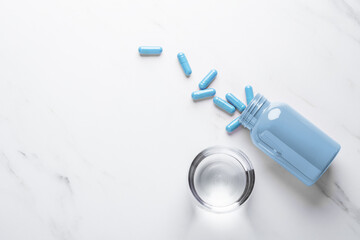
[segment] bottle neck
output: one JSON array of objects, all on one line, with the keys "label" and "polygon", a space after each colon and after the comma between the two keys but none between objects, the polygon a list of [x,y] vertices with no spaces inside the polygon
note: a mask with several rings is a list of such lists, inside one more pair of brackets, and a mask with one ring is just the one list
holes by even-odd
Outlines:
[{"label": "bottle neck", "polygon": [[270,104],[270,103],[265,97],[260,94],[257,94],[249,104],[241,115],[239,119],[239,121],[243,126],[247,128],[251,131],[253,127],[254,127],[260,116],[263,112]]}]

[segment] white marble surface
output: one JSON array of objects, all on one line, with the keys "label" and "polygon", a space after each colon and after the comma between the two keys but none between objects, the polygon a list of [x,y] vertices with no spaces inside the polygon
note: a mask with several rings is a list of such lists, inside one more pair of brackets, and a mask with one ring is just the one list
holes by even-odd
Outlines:
[{"label": "white marble surface", "polygon": [[[0,2],[0,240],[51,239],[157,239],[360,239],[360,233],[360,18],[360,2],[355,0],[235,1],[175,1],[105,0],[83,1],[74,0],[56,1],[36,0],[32,1],[4,0]],[[220,72],[213,86],[220,97],[230,91],[243,97],[243,86],[250,84],[270,100],[287,102],[340,143],[343,148],[329,170],[315,186],[307,187],[252,145],[248,131],[242,129],[230,135],[223,129],[233,118],[215,107],[211,100],[194,103],[189,96],[202,78],[213,67]],[[211,145],[235,146],[246,152],[255,166],[256,182],[253,194],[242,208],[230,214],[219,215],[208,213],[194,207],[187,183],[187,174],[190,163],[199,151]],[[138,45],[161,45],[165,49],[161,57],[139,57],[137,50]],[[186,52],[193,71],[191,78],[185,78],[175,56],[180,51]]]}]

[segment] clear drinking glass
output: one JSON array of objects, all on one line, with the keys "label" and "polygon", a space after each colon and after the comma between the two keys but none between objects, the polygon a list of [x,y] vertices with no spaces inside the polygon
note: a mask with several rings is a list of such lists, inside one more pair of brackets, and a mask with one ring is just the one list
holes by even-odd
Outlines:
[{"label": "clear drinking glass", "polygon": [[190,167],[188,178],[190,188],[192,193],[201,206],[208,210],[215,212],[227,212],[235,209],[246,201],[250,195],[254,186],[255,178],[254,170],[251,163],[246,155],[238,149],[220,146],[216,146],[205,149],[196,156]]}]

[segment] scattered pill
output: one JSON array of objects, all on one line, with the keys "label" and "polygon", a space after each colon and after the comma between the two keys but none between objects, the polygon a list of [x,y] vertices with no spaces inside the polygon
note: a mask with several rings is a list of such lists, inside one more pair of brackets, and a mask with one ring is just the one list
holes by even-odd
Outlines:
[{"label": "scattered pill", "polygon": [[199,84],[199,88],[202,90],[207,88],[210,85],[217,75],[217,71],[214,69],[212,69],[204,78]]},{"label": "scattered pill", "polygon": [[252,86],[249,85],[245,87],[245,91],[247,103],[248,106],[249,104],[254,97],[253,90]]},{"label": "scattered pill", "polygon": [[227,93],[226,96],[226,100],[230,103],[241,113],[246,107],[246,105],[232,94],[231,93]]},{"label": "scattered pill", "polygon": [[230,114],[233,114],[235,111],[235,107],[231,105],[231,104],[222,99],[218,97],[214,97],[213,101],[217,106]]},{"label": "scattered pill", "polygon": [[236,129],[241,126],[241,124],[239,120],[240,117],[238,117],[236,118],[226,126],[226,131],[230,133],[234,131]]},{"label": "scattered pill", "polygon": [[138,50],[141,56],[142,55],[159,55],[161,54],[163,49],[161,48],[163,47],[157,46],[140,46],[138,49]]},{"label": "scattered pill", "polygon": [[192,71],[189,64],[187,59],[184,53],[180,52],[181,53],[178,53],[177,57],[179,61],[186,76],[190,76],[192,72]]},{"label": "scattered pill", "polygon": [[215,95],[216,94],[216,90],[212,88],[210,88],[208,89],[196,91],[193,92],[192,95],[193,100],[198,100],[211,97]]}]

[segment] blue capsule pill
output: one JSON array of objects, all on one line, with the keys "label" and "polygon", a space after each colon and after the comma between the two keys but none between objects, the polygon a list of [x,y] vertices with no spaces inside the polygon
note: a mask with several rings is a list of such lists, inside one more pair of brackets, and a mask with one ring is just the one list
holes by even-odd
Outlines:
[{"label": "blue capsule pill", "polygon": [[230,114],[233,114],[235,111],[235,107],[229,103],[222,99],[218,97],[214,97],[213,101],[217,106]]},{"label": "blue capsule pill", "polygon": [[162,47],[158,46],[140,46],[138,49],[138,50],[141,56],[142,55],[159,55],[161,54],[163,50]]},{"label": "blue capsule pill", "polygon": [[252,86],[249,85],[245,87],[245,91],[247,103],[249,106],[249,104],[254,97],[253,90]]},{"label": "blue capsule pill", "polygon": [[214,69],[212,69],[204,78],[199,84],[199,88],[202,90],[207,88],[210,85],[217,75],[217,71]]},{"label": "blue capsule pill", "polygon": [[231,93],[227,93],[226,96],[226,100],[230,103],[241,113],[246,107],[246,105],[232,94]]},{"label": "blue capsule pill", "polygon": [[226,131],[230,133],[234,131],[236,129],[241,126],[241,124],[239,120],[240,117],[238,117],[236,118],[226,126]]},{"label": "blue capsule pill", "polygon": [[196,91],[195,90],[192,94],[193,101],[194,100],[198,100],[211,97],[215,95],[216,94],[216,90],[212,88],[209,89]]},{"label": "blue capsule pill", "polygon": [[187,59],[184,53],[180,52],[181,53],[178,53],[177,57],[179,61],[186,76],[190,76],[192,72],[192,71],[189,64]]}]

